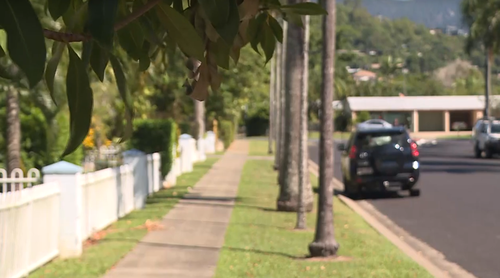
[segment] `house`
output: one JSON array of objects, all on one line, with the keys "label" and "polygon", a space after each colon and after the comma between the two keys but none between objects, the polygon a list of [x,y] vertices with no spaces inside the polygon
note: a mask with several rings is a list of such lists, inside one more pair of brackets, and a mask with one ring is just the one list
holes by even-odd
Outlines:
[{"label": "house", "polygon": [[[412,133],[417,133],[421,136],[429,135],[434,136],[444,135],[452,133],[455,123],[465,123],[465,128],[470,131],[477,120],[483,117],[484,101],[484,96],[477,95],[469,96],[399,96],[377,97],[348,97],[346,106],[338,101],[334,101],[333,106],[335,110],[344,110],[351,115],[354,120],[358,113],[364,111],[368,111],[373,119],[383,119],[391,123],[396,119],[407,127]],[[492,105],[500,100],[500,96],[491,96]]]},{"label": "house", "polygon": [[370,71],[364,70],[360,70],[356,72],[353,75],[354,80],[358,82],[359,81],[372,81],[376,80],[377,76],[376,73]]}]

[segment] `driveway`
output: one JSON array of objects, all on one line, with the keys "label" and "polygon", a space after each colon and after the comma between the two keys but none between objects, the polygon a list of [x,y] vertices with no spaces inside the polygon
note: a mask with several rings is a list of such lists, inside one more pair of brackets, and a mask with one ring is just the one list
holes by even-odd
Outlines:
[{"label": "driveway", "polygon": [[[421,176],[418,184],[422,191],[421,196],[417,198],[403,197],[399,195],[371,196],[369,202],[403,229],[444,254],[449,261],[457,263],[468,271],[481,278],[500,278],[500,260],[498,256],[500,248],[500,158],[488,159],[473,159],[472,147],[469,141],[448,140],[439,142],[437,146],[421,147]],[[318,164],[318,152],[317,141],[310,145],[310,158]],[[335,152],[335,177],[341,181],[339,158],[339,153]]]}]

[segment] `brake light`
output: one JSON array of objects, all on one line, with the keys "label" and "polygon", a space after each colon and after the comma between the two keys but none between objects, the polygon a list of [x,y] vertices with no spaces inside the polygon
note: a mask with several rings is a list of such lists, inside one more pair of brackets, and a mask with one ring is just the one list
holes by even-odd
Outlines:
[{"label": "brake light", "polygon": [[349,158],[354,159],[355,159],[357,154],[357,150],[356,146],[351,146],[350,152],[349,154]]},{"label": "brake light", "polygon": [[418,145],[414,142],[413,141],[410,145],[413,158],[414,157],[418,157],[419,155]]}]

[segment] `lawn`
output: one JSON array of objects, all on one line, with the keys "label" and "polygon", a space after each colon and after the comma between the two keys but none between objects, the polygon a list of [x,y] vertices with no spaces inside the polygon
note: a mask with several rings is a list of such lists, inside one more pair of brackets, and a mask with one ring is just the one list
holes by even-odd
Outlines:
[{"label": "lawn", "polygon": [[[336,132],[333,134],[333,138],[336,139],[348,139],[350,135],[350,132]],[[317,131],[310,131],[309,134],[309,139],[319,139],[320,137],[320,133]]]},{"label": "lawn", "polygon": [[[149,229],[154,228],[155,222],[161,219],[178,201],[188,191],[188,187],[194,186],[199,179],[208,171],[217,160],[217,158],[209,158],[204,162],[195,165],[193,172],[184,174],[178,177],[176,186],[172,188],[161,190],[148,199],[146,207],[141,210],[134,211],[116,222],[105,230],[94,235],[95,241],[86,243],[83,255],[79,258],[62,260],[58,259],[53,261],[32,273],[28,277],[51,278],[81,278],[102,277],[103,274],[114,265],[136,245],[137,241],[144,237]],[[113,240],[118,238],[123,240]]]},{"label": "lawn", "polygon": [[[302,259],[308,254],[307,247],[313,238],[313,231],[299,232],[293,231],[296,219],[296,214],[278,212],[274,211],[278,188],[275,184],[276,175],[271,169],[271,162],[254,160],[246,163],[240,184],[237,202],[232,215],[225,239],[225,245],[221,253],[215,278],[252,277],[260,278],[325,277],[379,278],[432,277],[429,273],[408,257],[372,228],[359,216],[335,198],[335,215],[336,237],[340,244],[339,255],[350,259],[349,261],[327,262],[317,262]],[[308,216],[308,227],[313,228],[316,214],[311,212]]]},{"label": "lawn", "polygon": [[[268,143],[267,139],[265,140],[260,137],[255,137],[257,138],[249,138],[249,155],[252,156],[271,156],[273,155],[268,153]],[[273,149],[274,151],[274,147],[273,145]]]}]

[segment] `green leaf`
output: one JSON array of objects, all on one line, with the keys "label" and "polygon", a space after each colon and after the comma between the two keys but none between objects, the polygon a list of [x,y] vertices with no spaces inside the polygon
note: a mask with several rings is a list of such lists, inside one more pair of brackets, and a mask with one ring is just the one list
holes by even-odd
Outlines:
[{"label": "green leaf", "polygon": [[[94,47],[93,42],[91,39],[90,41],[86,41],[82,43],[82,62],[84,66],[85,69],[87,69],[90,62],[91,52],[92,54],[92,50]],[[98,45],[97,47],[99,47]]]},{"label": "green leaf", "polygon": [[144,41],[144,43],[142,49],[141,56],[139,60],[139,71],[143,72],[149,68],[151,61],[149,55],[150,45],[148,41]]},{"label": "green leaf", "polygon": [[120,40],[120,45],[127,53],[131,57],[136,61],[140,59],[141,55],[141,51],[144,40],[145,40],[144,33],[141,26],[138,22],[132,22],[118,32],[119,42]]},{"label": "green leaf", "polygon": [[266,24],[265,24],[262,31],[263,33],[261,42],[261,46],[265,54],[266,58],[266,64],[270,61],[274,53],[276,45],[276,41],[275,36],[270,26]]},{"label": "green leaf", "polygon": [[[184,9],[183,6],[183,0],[173,0],[173,8],[180,13],[182,13]],[[166,5],[170,6],[170,3],[166,3]]]},{"label": "green leaf", "polygon": [[272,16],[269,16],[268,19],[268,23],[276,39],[281,43],[283,43],[283,30],[281,26],[277,20]]},{"label": "green leaf", "polygon": [[228,22],[230,15],[230,7],[232,0],[199,0],[198,2],[204,11],[208,18],[215,28],[216,28],[225,24]]},{"label": "green leaf", "polygon": [[282,10],[287,13],[291,13],[299,15],[326,15],[327,13],[325,9],[320,5],[316,3],[308,2],[301,2],[303,3],[299,3],[290,5],[285,5],[281,6],[281,10]]},{"label": "green leaf", "polygon": [[121,97],[124,102],[126,110],[131,116],[132,114],[132,106],[131,99],[128,92],[127,87],[127,83],[125,75],[120,62],[114,55],[110,54],[109,59],[114,72],[115,77],[118,89]]},{"label": "green leaf", "polygon": [[105,70],[109,60],[108,51],[104,49],[98,45],[94,45],[91,52],[90,59],[90,63],[91,67],[98,77],[101,82],[103,82],[104,78]]},{"label": "green leaf", "polygon": [[210,47],[209,45],[210,52],[214,53],[215,62],[216,60],[217,65],[225,69],[229,69],[230,50],[231,50],[230,46],[226,44],[223,40],[220,39],[216,41],[218,42],[210,42]]},{"label": "green leaf", "polygon": [[[226,7],[222,8],[220,14],[216,13],[218,11],[212,12],[212,15],[208,14],[206,8],[205,11],[217,32],[221,37],[228,45],[232,45],[237,34],[238,34],[238,30],[240,21],[240,17],[238,7],[236,0],[219,0],[216,2],[225,2]],[[211,18],[216,17],[222,18],[216,21],[221,22],[224,18],[224,23],[215,23]],[[225,12],[227,8],[229,12],[226,17]]]},{"label": "green leaf", "polygon": [[52,18],[54,21],[58,19],[60,17],[69,9],[71,2],[70,0],[48,0],[48,9],[50,13]]},{"label": "green leaf", "polygon": [[29,0],[0,0],[0,23],[7,34],[7,49],[12,60],[25,74],[29,82],[30,87],[34,87],[43,77],[46,59],[46,54],[45,41],[41,24]]},{"label": "green leaf", "polygon": [[72,0],[69,9],[64,13],[62,17],[65,24],[69,31],[76,33],[80,33],[84,32],[84,31],[88,16],[87,2],[84,3],[82,0]]},{"label": "green leaf", "polygon": [[69,62],[66,80],[67,94],[68,103],[70,115],[70,137],[63,154],[63,157],[75,151],[81,144],[88,133],[90,126],[93,107],[93,93],[91,89],[87,72],[82,62],[70,45],[68,45],[69,57]]},{"label": "green leaf", "polygon": [[0,46],[0,58],[6,56],[6,54],[1,45]]},{"label": "green leaf", "polygon": [[159,18],[163,26],[182,51],[189,56],[203,61],[204,55],[204,42],[198,34],[193,26],[184,16],[174,9],[167,5],[160,3],[156,9]]},{"label": "green leaf", "polygon": [[111,49],[113,44],[114,28],[115,18],[117,13],[119,0],[88,0],[88,27],[91,35],[100,45],[106,49]]},{"label": "green leaf", "polygon": [[258,45],[260,42],[262,37],[262,33],[261,31],[263,27],[265,21],[267,17],[267,13],[260,13],[255,19],[251,19],[248,26],[247,33],[247,37],[250,42],[251,46],[254,50],[255,51],[260,54],[260,52],[258,49]]},{"label": "green leaf", "polygon": [[54,81],[56,72],[65,47],[65,44],[58,42],[54,41],[52,48],[52,56],[50,60],[48,61],[45,72],[45,80],[47,87],[48,88],[53,102],[57,105],[57,102],[54,96]]}]

